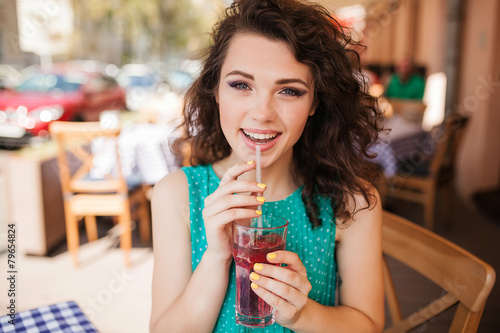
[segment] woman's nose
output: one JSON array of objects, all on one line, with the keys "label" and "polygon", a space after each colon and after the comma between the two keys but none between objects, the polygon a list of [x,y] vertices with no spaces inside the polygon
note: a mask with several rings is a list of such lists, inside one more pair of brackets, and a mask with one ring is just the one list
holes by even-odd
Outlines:
[{"label": "woman's nose", "polygon": [[254,120],[261,122],[268,122],[273,121],[276,117],[276,109],[271,95],[266,94],[262,94],[256,97],[255,103],[251,109],[251,115]]}]

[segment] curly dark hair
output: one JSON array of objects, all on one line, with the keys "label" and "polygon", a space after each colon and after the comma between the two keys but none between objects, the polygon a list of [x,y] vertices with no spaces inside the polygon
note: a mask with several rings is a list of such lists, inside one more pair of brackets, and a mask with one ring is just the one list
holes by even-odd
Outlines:
[{"label": "curly dark hair", "polygon": [[[213,42],[207,51],[207,56],[200,75],[185,95],[183,137],[176,141],[177,152],[186,142],[191,148],[190,164],[196,165],[213,163],[230,155],[231,149],[221,129],[218,106],[215,99],[215,92],[219,83],[221,70],[230,42],[236,33],[248,33],[260,35],[272,40],[286,42],[297,60],[309,67],[313,75],[317,108],[314,115],[308,118],[303,134],[293,148],[295,172],[304,182],[302,197],[313,227],[321,225],[317,204],[313,198],[316,193],[330,198],[335,216],[348,221],[357,210],[370,208],[375,198],[367,181],[372,181],[377,173],[366,160],[371,156],[367,150],[378,138],[381,115],[376,106],[376,99],[366,93],[364,87],[365,81],[361,73],[359,55],[355,49],[361,46],[351,39],[349,30],[341,25],[320,5],[297,0],[237,0],[226,9],[224,17],[219,21],[212,32]],[[366,204],[361,208],[348,209],[348,202],[355,202],[354,195],[363,195]]]}]

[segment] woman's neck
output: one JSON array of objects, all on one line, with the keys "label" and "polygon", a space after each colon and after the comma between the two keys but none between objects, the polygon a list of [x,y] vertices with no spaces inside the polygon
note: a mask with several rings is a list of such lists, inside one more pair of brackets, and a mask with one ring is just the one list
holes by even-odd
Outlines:
[{"label": "woman's neck", "polygon": [[[302,183],[293,174],[293,162],[292,153],[290,150],[290,154],[283,156],[268,167],[262,169],[262,183],[266,183],[267,187],[264,196],[268,202],[281,200],[287,197],[295,191]],[[233,152],[231,155],[224,159],[213,164],[214,171],[221,178],[229,167],[238,163],[244,163]],[[238,178],[241,180],[255,180],[256,176],[255,169],[250,172],[246,173]]]}]

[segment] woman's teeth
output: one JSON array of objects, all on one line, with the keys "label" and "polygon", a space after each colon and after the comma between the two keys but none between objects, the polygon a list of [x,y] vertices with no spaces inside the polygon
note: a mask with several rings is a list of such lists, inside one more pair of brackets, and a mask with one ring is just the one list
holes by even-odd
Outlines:
[{"label": "woman's teeth", "polygon": [[243,130],[243,133],[250,139],[257,142],[262,143],[270,141],[276,137],[277,135],[277,133],[272,134],[254,133]]}]

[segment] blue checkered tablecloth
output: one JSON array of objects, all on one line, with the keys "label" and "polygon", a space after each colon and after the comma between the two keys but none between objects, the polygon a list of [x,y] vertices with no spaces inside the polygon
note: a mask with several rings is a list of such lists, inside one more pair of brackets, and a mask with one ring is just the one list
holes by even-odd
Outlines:
[{"label": "blue checkered tablecloth", "polygon": [[15,316],[15,326],[8,322],[13,319],[9,316],[0,317],[0,332],[5,333],[15,332],[16,333],[98,333],[98,331],[81,310],[79,306],[73,301],[55,304],[17,313]]}]

